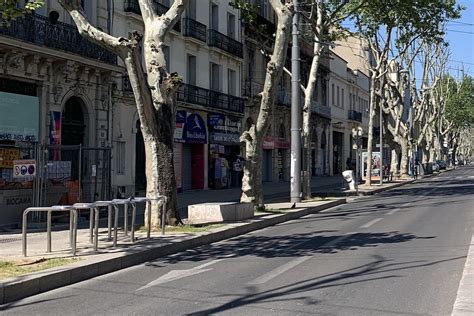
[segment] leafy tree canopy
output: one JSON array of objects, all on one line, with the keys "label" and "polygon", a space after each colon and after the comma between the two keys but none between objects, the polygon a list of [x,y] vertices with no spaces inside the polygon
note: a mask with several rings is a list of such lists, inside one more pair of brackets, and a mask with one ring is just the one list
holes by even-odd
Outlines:
[{"label": "leafy tree canopy", "polygon": [[458,86],[453,79],[450,80],[449,93],[446,103],[446,118],[453,123],[454,126],[459,128],[463,127],[474,126],[474,78],[465,75],[462,81]]},{"label": "leafy tree canopy", "polygon": [[13,20],[25,14],[33,11],[39,8],[44,5],[44,0],[29,0],[23,5],[25,1],[17,0],[0,0],[0,21],[7,24]]}]

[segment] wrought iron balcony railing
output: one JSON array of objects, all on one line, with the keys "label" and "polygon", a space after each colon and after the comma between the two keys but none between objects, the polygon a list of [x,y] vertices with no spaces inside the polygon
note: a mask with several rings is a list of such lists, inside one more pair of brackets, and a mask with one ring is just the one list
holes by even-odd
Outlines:
[{"label": "wrought iron balcony railing", "polygon": [[[129,12],[141,15],[141,12],[138,0],[124,0],[124,10],[125,12]],[[155,10],[158,15],[162,15],[168,11],[169,7],[158,2],[158,0],[153,0],[153,5],[154,3]],[[174,25],[173,30],[174,30],[178,32],[181,32],[181,22],[179,21]]]},{"label": "wrought iron balcony railing", "polygon": [[75,26],[60,22],[52,23],[49,18],[36,14],[28,14],[14,20],[7,26],[0,23],[0,34],[12,37],[41,46],[73,53],[85,57],[112,64],[117,64],[117,56],[105,49],[91,42],[80,35]]},{"label": "wrought iron balcony railing", "polygon": [[244,100],[241,98],[215,91],[210,90],[196,86],[188,84],[183,84],[178,90],[177,98],[179,102],[180,101],[212,108],[227,110],[240,113],[244,113]]},{"label": "wrought iron balcony railing", "polygon": [[349,110],[348,113],[348,119],[353,121],[362,122],[362,113],[354,110]]},{"label": "wrought iron balcony railing", "polygon": [[192,37],[206,43],[207,33],[207,29],[206,25],[199,22],[195,20],[189,18],[185,18],[184,21],[184,26],[183,35],[186,36]]},{"label": "wrought iron balcony railing", "polygon": [[208,29],[208,45],[212,47],[216,47],[221,49],[231,54],[240,58],[243,58],[243,44],[213,29]]}]

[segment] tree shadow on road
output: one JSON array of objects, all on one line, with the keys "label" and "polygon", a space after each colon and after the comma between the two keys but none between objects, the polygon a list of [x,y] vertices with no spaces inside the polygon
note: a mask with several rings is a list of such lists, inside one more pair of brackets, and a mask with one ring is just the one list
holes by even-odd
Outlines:
[{"label": "tree shadow on road", "polygon": [[384,244],[391,244],[407,242],[416,239],[431,239],[435,236],[422,237],[407,233],[401,233],[397,231],[385,232],[358,233],[348,234],[333,234],[335,231],[317,231],[319,232],[304,233],[276,236],[264,236],[246,235],[233,238],[223,243],[216,243],[189,250],[179,254],[147,263],[148,266],[154,266],[157,262],[160,264],[166,263],[171,264],[186,261],[191,262],[195,262],[212,259],[227,258],[247,256],[253,256],[265,258],[309,256],[320,253],[327,254],[334,254],[342,251],[353,250],[364,247],[375,247]]},{"label": "tree shadow on road", "polygon": [[[344,270],[305,280],[299,281],[286,285],[267,290],[261,291],[255,286],[250,286],[246,288],[247,293],[215,307],[188,314],[193,316],[214,314],[253,304],[281,302],[289,299],[287,297],[291,295],[291,300],[303,300],[306,305],[315,305],[321,302],[307,296],[294,297],[293,295],[299,295],[311,291],[334,287],[373,281],[378,280],[385,280],[403,277],[399,273],[402,271],[412,269],[436,265],[452,261],[464,259],[466,256],[457,257],[431,262],[427,262],[424,260],[417,260],[397,263],[382,256],[372,256],[373,260],[369,263],[361,265]],[[368,311],[382,313],[393,313],[394,311],[375,309],[369,306],[365,309]],[[219,297],[226,297],[225,293]]]}]

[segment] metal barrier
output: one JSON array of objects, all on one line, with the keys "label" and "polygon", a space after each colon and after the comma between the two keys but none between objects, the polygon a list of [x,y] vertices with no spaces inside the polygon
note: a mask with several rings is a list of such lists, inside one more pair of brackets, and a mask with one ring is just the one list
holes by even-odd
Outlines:
[{"label": "metal barrier", "polygon": [[71,206],[33,207],[27,208],[23,213],[23,225],[22,229],[23,237],[23,255],[27,257],[27,216],[29,212],[47,212],[47,252],[51,252],[51,222],[52,218],[51,213],[57,211],[70,211],[70,245],[74,256],[76,254],[78,213],[81,210],[90,210],[89,237],[89,242],[94,246],[94,251],[98,251],[99,209],[102,207],[107,207],[108,213],[108,240],[112,239],[112,207],[115,211],[114,218],[114,224],[113,247],[117,247],[118,222],[120,205],[124,205],[124,235],[128,237],[128,206],[132,206],[131,232],[130,241],[135,243],[136,209],[136,203],[145,203],[145,212],[147,216],[147,239],[151,238],[151,205],[153,201],[157,201],[160,208],[162,216],[161,221],[162,235],[165,235],[165,217],[167,202],[166,196],[160,196],[156,198],[138,197],[126,199],[115,199],[111,201],[98,201],[91,203],[76,203]]},{"label": "metal barrier", "polygon": [[162,235],[166,234],[165,233],[165,214],[167,203],[167,197],[165,196],[158,196],[157,198],[137,197],[131,199],[132,202],[145,203],[146,207],[146,212],[148,213],[146,227],[147,225],[147,239],[150,239],[151,231],[151,205],[152,201],[158,201],[160,208],[161,206],[162,212],[162,217],[161,221]]},{"label": "metal barrier", "polygon": [[70,211],[70,245],[74,256],[76,253],[77,223],[77,210],[69,206],[53,206],[51,207],[32,207],[28,208],[23,212],[22,235],[22,248],[23,256],[27,257],[27,227],[28,223],[27,218],[29,212],[47,212],[47,253],[51,252],[52,247],[51,236],[51,228],[52,212],[66,211]]}]

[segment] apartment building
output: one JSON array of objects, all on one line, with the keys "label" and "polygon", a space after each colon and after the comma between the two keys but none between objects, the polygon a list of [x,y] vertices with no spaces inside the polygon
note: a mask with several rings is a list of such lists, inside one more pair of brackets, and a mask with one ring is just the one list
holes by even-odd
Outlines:
[{"label": "apartment building", "polygon": [[[143,142],[128,78],[121,62],[115,55],[81,37],[68,13],[64,11],[57,1],[46,2],[37,12],[18,19],[11,24],[0,28],[0,102],[2,113],[0,120],[0,206],[3,211],[0,215],[0,223],[18,222],[20,212],[30,205],[49,205],[103,199],[123,195],[132,195],[144,189],[145,169]],[[227,167],[240,155],[239,137],[241,133],[244,104],[241,93],[243,51],[239,12],[230,6],[228,1],[197,1],[193,0],[166,39],[167,70],[180,73],[185,83],[178,92],[179,109],[176,118],[175,149],[176,174],[180,190],[218,188],[238,185],[239,172],[229,174]],[[105,1],[84,1],[84,12],[92,24],[113,35],[127,37],[130,31],[143,29],[138,1],[121,0]],[[25,165],[33,172],[16,176],[14,161],[22,161],[26,164],[30,159],[31,165]],[[163,14],[172,2],[154,0],[155,10]]]},{"label": "apartment building", "polygon": [[[82,38],[71,21],[69,16],[56,1],[46,1],[45,5],[34,14],[18,18],[9,25],[0,26],[0,210],[0,223],[18,222],[22,211],[33,204],[42,205],[104,198],[110,195],[110,183],[113,111],[122,101],[113,97],[115,75],[123,73],[123,68],[119,65],[115,55]],[[84,10],[93,23],[104,30],[112,31],[107,1],[86,1]]]},{"label": "apartment building", "polygon": [[353,148],[352,129],[362,126],[364,132],[363,141],[366,147],[366,139],[368,123],[369,87],[369,79],[365,73],[361,71],[352,69],[348,67],[348,62],[332,50],[331,54],[330,67],[331,71],[329,80],[331,113],[331,131],[330,148],[331,174],[341,174],[343,170],[354,167],[356,154]]},{"label": "apartment building", "polygon": [[[178,73],[183,77],[184,83],[178,92],[178,109],[176,117],[175,142],[175,170],[179,190],[218,188],[238,186],[241,172],[234,170],[233,165],[240,153],[240,143],[239,138],[242,131],[242,120],[244,112],[244,101],[241,97],[243,49],[240,21],[240,12],[229,5],[229,1],[202,1],[192,0],[183,15],[181,20],[170,32],[165,40],[167,65],[168,71]],[[120,124],[116,133],[117,140],[131,145],[125,159],[134,162],[131,169],[117,180],[116,184],[126,192],[144,191],[145,187],[145,161],[143,143],[137,114],[134,107],[124,106],[118,109],[117,115],[120,119]],[[114,30],[116,34],[125,34],[133,29],[143,30],[138,0],[124,0],[122,6],[116,5]],[[163,13],[170,7],[171,1],[162,0],[154,2],[157,13]],[[123,79],[123,96],[133,101],[126,74]]]},{"label": "apartment building", "polygon": [[[262,177],[264,182],[288,181],[290,177],[290,149],[291,97],[291,78],[284,71],[278,87],[276,101],[270,117],[270,127],[264,139],[262,159]],[[255,23],[263,27],[264,34],[257,34],[251,29],[244,29],[244,64],[243,68],[244,92],[246,98],[246,122],[250,124],[255,116],[257,108],[253,101],[252,97],[261,92],[266,74],[267,57],[262,54],[262,50],[271,51],[272,37],[276,30],[276,16],[267,0],[254,0],[250,3],[257,5],[258,10]],[[318,74],[317,84],[311,106],[311,117],[313,129],[311,133],[311,148],[306,150],[312,156],[311,165],[307,166],[313,176],[329,174],[329,129],[331,114],[331,110],[327,102],[327,84],[329,77],[329,61],[326,57],[321,63]],[[300,45],[302,84],[306,85],[312,58],[312,46],[302,39]],[[291,55],[287,55],[286,67],[289,69]],[[305,101],[301,97],[301,105]]]}]

